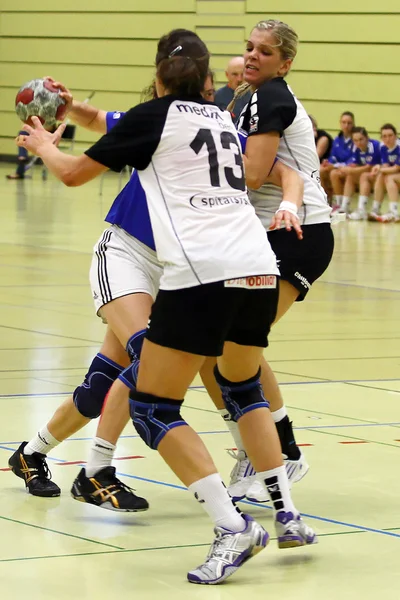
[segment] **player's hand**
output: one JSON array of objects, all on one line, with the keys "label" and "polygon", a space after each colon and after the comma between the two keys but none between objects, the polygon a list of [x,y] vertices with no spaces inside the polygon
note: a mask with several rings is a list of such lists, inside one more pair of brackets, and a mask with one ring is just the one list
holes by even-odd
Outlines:
[{"label": "player's hand", "polygon": [[66,106],[66,110],[65,114],[66,116],[73,106],[73,96],[70,90],[62,83],[53,79],[53,78],[49,76],[45,76],[44,78],[51,82],[52,86],[60,90],[59,96],[64,100]]},{"label": "player's hand", "polygon": [[57,146],[61,138],[66,126],[65,124],[61,124],[54,133],[48,132],[43,126],[38,117],[32,117],[33,127],[25,124],[24,129],[28,135],[19,135],[16,139],[16,143],[19,147],[23,147],[32,153],[39,156],[43,147],[50,144]]},{"label": "player's hand", "polygon": [[380,165],[374,165],[371,170],[371,174],[374,176],[378,175],[378,172],[379,174],[381,168]]},{"label": "player's hand", "polygon": [[295,231],[299,240],[303,240],[303,233],[302,229],[300,225],[298,216],[288,211],[282,210],[278,210],[272,219],[269,229],[271,230],[280,229],[283,223],[287,231],[291,231],[292,227]]},{"label": "player's hand", "polygon": [[329,161],[327,160],[329,159],[324,159],[321,164],[322,167],[326,167],[330,165]]}]

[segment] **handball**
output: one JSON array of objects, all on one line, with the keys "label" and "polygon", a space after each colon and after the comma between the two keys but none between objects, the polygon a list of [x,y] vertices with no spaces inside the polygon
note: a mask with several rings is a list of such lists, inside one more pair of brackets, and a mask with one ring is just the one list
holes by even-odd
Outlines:
[{"label": "handball", "polygon": [[54,126],[56,122],[64,119],[66,112],[66,106],[64,100],[60,97],[58,89],[47,79],[34,79],[24,84],[18,91],[15,101],[15,106],[16,112],[21,121],[27,124],[32,125],[31,117],[37,116],[45,128],[49,128]]}]

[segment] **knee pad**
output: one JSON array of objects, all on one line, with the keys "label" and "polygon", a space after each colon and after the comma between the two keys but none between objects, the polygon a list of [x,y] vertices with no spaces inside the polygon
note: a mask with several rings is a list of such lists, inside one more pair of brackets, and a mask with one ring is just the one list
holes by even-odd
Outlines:
[{"label": "knee pad", "polygon": [[134,359],[132,363],[118,375],[118,379],[122,381],[130,390],[135,390],[137,380],[140,361],[138,359]]},{"label": "knee pad", "polygon": [[128,341],[126,346],[126,350],[128,354],[131,361],[139,360],[146,332],[145,329],[137,332],[133,335],[131,337]]},{"label": "knee pad", "polygon": [[130,414],[135,428],[140,436],[149,447],[156,450],[159,444],[166,434],[172,429],[180,426],[187,425],[186,421],[181,417],[180,411],[183,401],[175,401],[167,398],[163,398],[133,390],[130,394]]},{"label": "knee pad", "polygon": [[85,377],[84,381],[80,386],[76,388],[73,394],[73,401],[78,411],[85,417],[93,419],[100,416],[105,399],[113,383],[124,368],[105,356],[99,353],[94,358]]},{"label": "knee pad", "polygon": [[269,402],[265,399],[260,381],[261,368],[259,369],[255,376],[245,381],[239,382],[232,382],[224,378],[220,373],[217,366],[214,369],[214,375],[221,390],[225,406],[235,423],[245,414],[253,410],[260,408],[269,408]]}]

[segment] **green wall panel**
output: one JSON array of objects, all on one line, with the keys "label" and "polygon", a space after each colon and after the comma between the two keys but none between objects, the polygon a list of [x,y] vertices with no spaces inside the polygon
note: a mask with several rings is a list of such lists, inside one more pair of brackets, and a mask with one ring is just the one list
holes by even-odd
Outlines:
[{"label": "green wall panel", "polygon": [[89,0],[85,2],[81,0],[69,0],[68,3],[61,3],[57,4],[54,0],[26,0],[2,0],[1,5],[1,10],[5,12],[97,12],[95,11],[110,13],[110,8],[114,12],[181,12],[196,12],[196,0],[113,0],[112,4],[107,0]]},{"label": "green wall panel", "polygon": [[335,0],[335,2],[328,2],[324,3],[319,0],[308,0],[304,1],[296,0],[286,0],[283,2],[280,0],[269,0],[267,4],[265,0],[246,0],[246,12],[252,13],[256,13],[276,11],[288,13],[391,13],[400,13],[400,4],[398,0],[381,0],[378,4],[376,0],[353,0],[353,3],[346,0]]}]

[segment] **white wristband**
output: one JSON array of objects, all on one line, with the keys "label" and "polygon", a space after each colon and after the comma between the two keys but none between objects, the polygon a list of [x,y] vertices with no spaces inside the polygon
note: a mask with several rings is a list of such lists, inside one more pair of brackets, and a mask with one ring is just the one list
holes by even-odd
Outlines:
[{"label": "white wristband", "polygon": [[288,201],[282,201],[277,211],[275,212],[277,213],[281,211],[286,211],[294,215],[294,216],[298,217],[298,208],[296,204],[292,202]]}]

